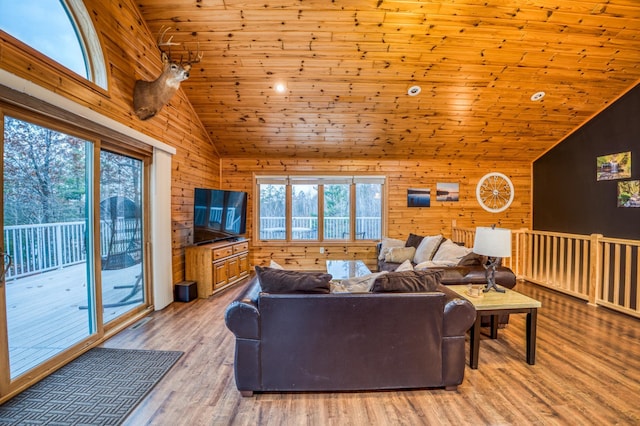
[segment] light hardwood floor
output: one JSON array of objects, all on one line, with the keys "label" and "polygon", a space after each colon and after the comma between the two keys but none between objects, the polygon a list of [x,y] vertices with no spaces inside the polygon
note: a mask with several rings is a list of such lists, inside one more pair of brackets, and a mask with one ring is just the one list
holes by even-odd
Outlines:
[{"label": "light hardwood floor", "polygon": [[538,319],[537,361],[535,366],[526,365],[524,345],[524,315],[512,315],[510,325],[499,333],[499,339],[493,341],[483,334],[478,371],[466,367],[464,383],[454,393],[438,389],[420,390],[340,393],[289,393],[259,394],[245,399],[236,391],[233,375],[234,338],[224,325],[224,309],[243,287],[244,282],[229,290],[205,300],[174,304],[124,331],[105,343],[105,347],[176,350],[185,351],[183,357],[128,418],[126,425],[412,425],[639,425],[640,418],[640,321],[524,282],[517,283],[516,290],[542,301]]}]

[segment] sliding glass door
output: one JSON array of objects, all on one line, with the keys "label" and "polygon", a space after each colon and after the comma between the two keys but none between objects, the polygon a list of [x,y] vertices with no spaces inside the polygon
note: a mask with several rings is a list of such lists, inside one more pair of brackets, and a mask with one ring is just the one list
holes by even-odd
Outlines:
[{"label": "sliding glass door", "polygon": [[100,157],[100,238],[103,315],[103,320],[106,324],[142,304],[145,297],[143,259],[143,207],[143,161],[139,159],[101,149]]},{"label": "sliding glass door", "polygon": [[136,146],[129,147],[119,142],[101,139],[89,131],[20,110],[5,108],[0,104],[0,129],[2,153],[2,244],[0,251],[0,324],[0,398],[23,386],[45,376],[47,372],[73,358],[149,308],[146,273],[145,207],[148,203],[148,172],[151,154]]},{"label": "sliding glass door", "polygon": [[3,138],[3,230],[4,274],[3,278],[6,326],[9,377],[13,379],[86,339],[97,331],[94,290],[92,245],[91,185],[93,144],[83,139],[24,120],[5,115]]}]

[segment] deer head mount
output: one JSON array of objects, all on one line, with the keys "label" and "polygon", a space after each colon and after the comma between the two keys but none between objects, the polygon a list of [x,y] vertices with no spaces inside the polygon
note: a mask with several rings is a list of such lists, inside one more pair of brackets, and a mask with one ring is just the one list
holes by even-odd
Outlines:
[{"label": "deer head mount", "polygon": [[166,35],[170,28],[161,29],[157,44],[160,49],[163,63],[163,71],[159,77],[154,81],[150,81],[137,80],[134,87],[133,102],[135,114],[142,120],[148,119],[154,116],[160,111],[163,106],[167,104],[179,87],[181,82],[188,79],[190,70],[193,64],[200,62],[203,55],[198,48],[194,55],[189,49],[187,61],[182,62],[182,56],[178,62],[171,58],[171,46],[176,46],[181,44],[173,42],[173,35],[164,41]]}]

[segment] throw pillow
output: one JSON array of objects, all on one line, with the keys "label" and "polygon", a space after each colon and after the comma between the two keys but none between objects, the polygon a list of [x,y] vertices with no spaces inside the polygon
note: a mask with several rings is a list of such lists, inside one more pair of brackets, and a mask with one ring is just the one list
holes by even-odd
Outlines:
[{"label": "throw pillow", "polygon": [[263,292],[272,293],[329,293],[330,289],[330,282],[332,275],[320,272],[309,272],[288,270],[265,267],[255,266],[255,270],[257,275]]},{"label": "throw pillow", "polygon": [[395,272],[410,271],[411,271],[414,269],[413,265],[410,260],[405,260],[401,265],[396,268]]},{"label": "throw pillow", "polygon": [[433,257],[442,241],[443,237],[442,235],[436,235],[434,236],[425,236],[420,243],[418,247],[414,256],[413,262],[417,264],[427,261],[432,260]]},{"label": "throw pillow", "polygon": [[413,247],[417,249],[424,237],[424,236],[417,235],[412,233],[411,232],[405,244],[406,247]]},{"label": "throw pillow", "polygon": [[381,247],[380,252],[378,258],[380,260],[385,260],[386,255],[391,248],[394,247],[402,247],[404,246],[404,242],[402,240],[389,238],[384,238],[381,243]]},{"label": "throw pillow", "polygon": [[369,292],[375,280],[380,276],[389,273],[386,271],[379,272],[373,273],[358,277],[354,277],[346,279],[341,280],[340,285],[336,284],[335,289],[331,292],[365,293]]},{"label": "throw pillow", "polygon": [[374,282],[372,287],[371,292],[393,292],[397,293],[402,292],[424,292],[435,291],[440,283],[441,270],[430,270],[428,271],[413,271],[391,272],[378,277]]},{"label": "throw pillow", "polygon": [[472,249],[460,246],[456,244],[449,239],[441,244],[437,251],[433,257],[432,261],[446,261],[458,263],[461,259],[467,255],[472,252]]},{"label": "throw pillow", "polygon": [[275,261],[271,259],[269,267],[271,268],[278,269],[285,269],[282,266]]},{"label": "throw pillow", "polygon": [[407,260],[412,260],[414,257],[416,249],[413,247],[392,247],[388,252],[385,257],[385,262],[396,263],[401,263]]}]

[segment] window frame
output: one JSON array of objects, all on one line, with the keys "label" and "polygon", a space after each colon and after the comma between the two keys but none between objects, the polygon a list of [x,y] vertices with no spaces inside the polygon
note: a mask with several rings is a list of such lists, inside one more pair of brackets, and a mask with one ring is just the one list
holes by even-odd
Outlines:
[{"label": "window frame", "polygon": [[80,75],[63,64],[45,54],[39,50],[8,33],[0,29],[0,33],[7,43],[19,51],[27,53],[29,57],[40,62],[46,67],[51,68],[55,74],[62,74],[66,77],[102,95],[108,95],[109,85],[109,70],[103,50],[100,36],[94,26],[90,15],[82,0],[60,0],[63,8],[67,14],[69,21],[75,32],[85,65],[87,77]]},{"label": "window frame", "polygon": [[87,80],[95,84],[104,90],[108,90],[108,69],[102,49],[101,41],[96,31],[88,11],[82,0],[62,0],[63,6],[68,13],[70,20],[77,33],[79,42],[84,55],[84,58],[87,69]]},{"label": "window frame", "polygon": [[[254,210],[252,237],[253,245],[279,245],[283,244],[304,245],[339,245],[364,243],[369,244],[373,241],[378,241],[386,234],[387,196],[387,177],[382,175],[317,175],[295,174],[262,176],[254,174],[254,191],[257,195],[254,199],[253,212]],[[318,225],[316,239],[294,239],[292,230],[293,208],[293,195],[292,191],[293,185],[310,184],[318,186],[317,197]],[[325,211],[325,184],[344,184],[349,183],[349,238],[333,238],[325,239],[324,233]],[[260,187],[267,184],[285,185],[285,227],[284,238],[276,239],[262,239],[260,226],[261,218],[260,208],[261,204]],[[357,238],[356,232],[357,222],[357,208],[356,185],[365,183],[380,183],[380,238]]]}]

